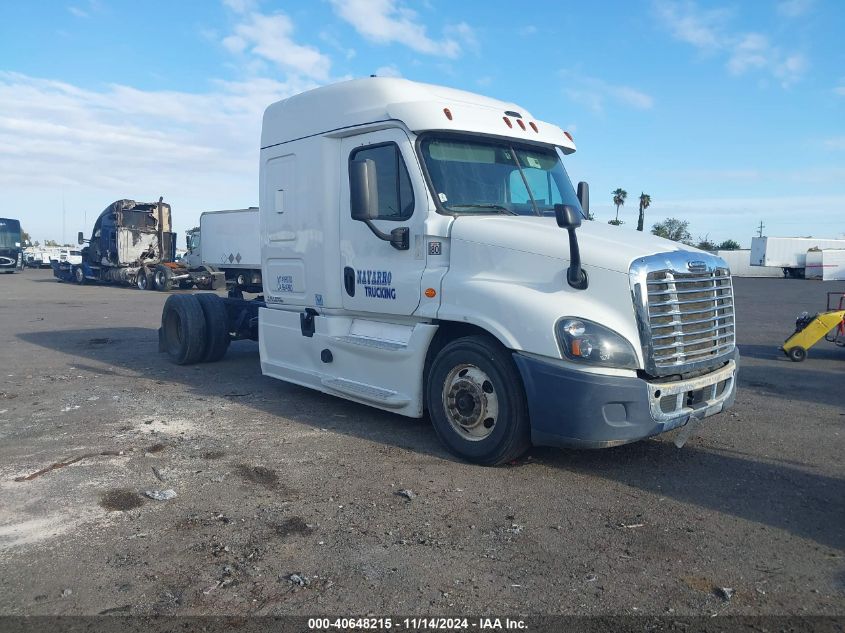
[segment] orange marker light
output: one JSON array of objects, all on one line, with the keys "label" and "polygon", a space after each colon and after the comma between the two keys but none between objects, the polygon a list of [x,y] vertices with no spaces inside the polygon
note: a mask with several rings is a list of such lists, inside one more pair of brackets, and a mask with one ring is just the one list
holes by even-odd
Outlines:
[{"label": "orange marker light", "polygon": [[449,108],[444,108],[443,111],[447,119],[451,121],[453,118],[452,114]]},{"label": "orange marker light", "polygon": [[565,136],[569,139],[569,140],[574,142],[574,140],[572,136],[568,131],[564,131]]},{"label": "orange marker light", "polygon": [[529,122],[529,125],[533,130],[536,134],[538,132],[538,128],[535,122],[531,121],[533,122]]},{"label": "orange marker light", "polygon": [[503,119],[506,125],[510,128],[512,128],[512,124],[509,118],[505,116]]},{"label": "orange marker light", "polygon": [[425,296],[428,298],[433,298],[435,297],[437,293],[435,289],[433,288],[427,288],[424,292]]},{"label": "orange marker light", "polygon": [[517,122],[520,127],[522,130],[526,130],[526,126],[522,119],[518,119]]}]

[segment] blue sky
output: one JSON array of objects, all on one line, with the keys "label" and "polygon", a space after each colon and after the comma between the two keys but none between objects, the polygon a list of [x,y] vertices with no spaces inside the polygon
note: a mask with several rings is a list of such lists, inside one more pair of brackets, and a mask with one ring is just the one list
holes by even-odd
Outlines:
[{"label": "blue sky", "polygon": [[843,237],[843,185],[845,181],[845,47],[841,38],[845,6],[840,0],[722,1],[649,0],[607,3],[404,0],[314,0],[308,3],[261,0],[111,2],[104,0],[0,3],[0,216],[19,217],[34,239],[62,239],[62,206],[65,210],[65,238],[69,240],[114,199],[155,200],[160,194],[173,205],[175,226],[181,232],[195,224],[201,211],[256,205],[260,117],[268,103],[318,85],[376,73],[447,85],[517,102],[537,117],[571,130],[579,149],[566,163],[572,179],[590,181],[594,213],[604,222],[615,215],[610,192],[618,186],[628,190],[629,200],[620,213],[626,231],[636,227],[636,199],[642,190],[653,196],[646,226],[669,216],[687,219],[693,237],[734,238],[747,247],[761,219],[769,236]]}]

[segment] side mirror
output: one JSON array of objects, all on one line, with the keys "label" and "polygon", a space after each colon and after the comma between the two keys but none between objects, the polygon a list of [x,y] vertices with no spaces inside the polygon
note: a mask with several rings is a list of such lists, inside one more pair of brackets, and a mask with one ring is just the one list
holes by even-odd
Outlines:
[{"label": "side mirror", "polygon": [[582,181],[577,184],[577,196],[584,214],[584,215],[589,217],[589,186],[587,182]]},{"label": "side mirror", "polygon": [[378,192],[376,174],[376,163],[371,159],[358,159],[350,162],[350,198],[351,214],[353,219],[366,222],[378,218]]},{"label": "side mirror", "polygon": [[555,205],[555,214],[558,226],[561,228],[569,230],[577,228],[581,226],[581,215],[576,208],[570,205],[559,205]]},{"label": "side mirror", "polygon": [[78,234],[77,241],[78,239],[78,244],[81,245],[84,243],[84,233],[80,231]]}]

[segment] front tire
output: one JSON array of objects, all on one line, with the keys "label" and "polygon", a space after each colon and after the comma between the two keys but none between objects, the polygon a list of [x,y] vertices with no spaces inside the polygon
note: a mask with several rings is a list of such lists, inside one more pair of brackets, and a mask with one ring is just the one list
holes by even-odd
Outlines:
[{"label": "front tire", "polygon": [[452,453],[471,462],[492,466],[507,463],[523,455],[530,446],[530,426],[527,405],[521,378],[507,350],[496,341],[484,336],[472,336],[458,339],[447,344],[436,356],[429,371],[426,389],[427,408],[438,437]]},{"label": "front tire", "polygon": [[74,266],[73,271],[74,281],[79,285],[84,285],[86,280],[83,269],[79,266]]},{"label": "front tire", "polygon": [[796,362],[801,362],[805,360],[807,355],[807,351],[803,347],[799,346],[795,346],[788,350],[787,354],[791,361]]}]

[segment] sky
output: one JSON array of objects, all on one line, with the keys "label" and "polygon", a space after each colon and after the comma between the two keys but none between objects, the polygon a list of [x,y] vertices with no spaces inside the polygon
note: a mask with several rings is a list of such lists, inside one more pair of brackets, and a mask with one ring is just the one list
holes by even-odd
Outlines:
[{"label": "sky", "polygon": [[635,230],[639,193],[651,195],[646,227],[671,216],[689,221],[692,238],[734,239],[747,248],[761,221],[768,236],[845,237],[845,48],[841,33],[845,20],[845,3],[840,0],[638,0],[591,3],[570,1],[374,0],[181,0],[0,2],[0,216],[19,218],[34,240],[74,241],[114,199],[152,201],[161,196],[171,204],[180,243],[203,211],[257,206],[260,117],[268,104],[319,85],[375,74],[446,85],[518,103],[538,119],[555,123],[571,132],[579,149],[565,163],[573,182],[590,182],[592,209],[601,223],[615,217],[611,191],[621,186],[629,195],[620,212],[621,230]]}]

